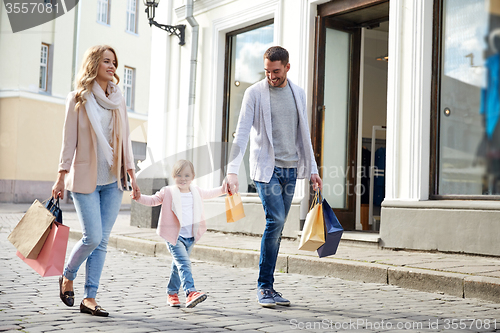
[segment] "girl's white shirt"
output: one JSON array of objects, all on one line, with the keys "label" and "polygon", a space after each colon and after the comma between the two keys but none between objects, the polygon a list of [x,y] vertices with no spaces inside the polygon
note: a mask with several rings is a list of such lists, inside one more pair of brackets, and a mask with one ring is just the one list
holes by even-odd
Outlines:
[{"label": "girl's white shirt", "polygon": [[193,233],[194,213],[193,215],[194,207],[194,203],[192,191],[188,193],[180,193],[181,200],[182,206],[182,219],[180,219],[181,227],[179,235],[185,238],[189,238],[193,237]]}]

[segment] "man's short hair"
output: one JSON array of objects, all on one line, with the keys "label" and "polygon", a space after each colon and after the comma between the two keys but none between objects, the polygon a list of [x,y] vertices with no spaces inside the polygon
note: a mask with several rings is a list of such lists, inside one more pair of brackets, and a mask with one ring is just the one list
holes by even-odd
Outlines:
[{"label": "man's short hair", "polygon": [[264,59],[268,59],[272,62],[277,61],[281,61],[282,65],[286,66],[288,64],[289,60],[289,55],[288,51],[284,48],[279,46],[273,46],[269,48],[268,48],[265,53],[264,55]]}]

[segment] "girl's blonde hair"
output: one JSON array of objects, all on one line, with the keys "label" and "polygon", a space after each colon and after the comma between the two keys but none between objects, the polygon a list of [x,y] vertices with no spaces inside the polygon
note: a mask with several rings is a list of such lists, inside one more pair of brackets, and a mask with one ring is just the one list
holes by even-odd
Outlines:
[{"label": "girl's blonde hair", "polygon": [[[92,90],[92,86],[95,79],[97,77],[99,66],[102,60],[104,52],[108,50],[114,54],[116,62],[114,67],[118,67],[118,59],[115,50],[111,46],[105,45],[97,45],[88,49],[85,53],[81,67],[75,79],[75,88],[76,92],[75,97],[76,102],[75,111],[79,107],[85,105],[86,101],[83,96]],[[114,77],[117,85],[120,80],[115,71]]]},{"label": "girl's blonde hair", "polygon": [[189,166],[194,178],[195,173],[193,164],[190,161],[182,159],[180,160],[178,160],[174,165],[172,169],[172,178],[174,178],[181,173],[183,169],[187,166]]}]

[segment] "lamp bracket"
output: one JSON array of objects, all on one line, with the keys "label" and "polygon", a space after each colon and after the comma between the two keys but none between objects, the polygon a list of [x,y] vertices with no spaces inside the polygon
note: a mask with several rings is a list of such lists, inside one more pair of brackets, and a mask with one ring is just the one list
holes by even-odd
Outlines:
[{"label": "lamp bracket", "polygon": [[158,23],[152,19],[149,19],[149,26],[154,25],[159,28],[169,33],[169,35],[174,35],[178,37],[180,39],[179,44],[181,46],[185,44],[185,25],[178,25],[174,26],[161,24]]}]

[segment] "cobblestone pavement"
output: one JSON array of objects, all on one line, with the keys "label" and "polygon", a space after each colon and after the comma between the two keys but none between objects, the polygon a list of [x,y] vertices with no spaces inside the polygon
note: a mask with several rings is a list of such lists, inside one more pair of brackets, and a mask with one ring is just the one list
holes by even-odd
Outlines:
[{"label": "cobblestone pavement", "polygon": [[[483,301],[408,290],[388,285],[351,282],[338,279],[296,274],[276,274],[276,289],[292,301],[291,307],[261,308],[256,301],[256,269],[236,268],[197,261],[192,264],[196,287],[209,295],[208,299],[194,308],[171,308],[166,305],[165,291],[171,260],[168,256],[158,257],[139,256],[109,248],[97,301],[111,314],[109,318],[100,318],[80,313],[78,306],[82,292],[83,270],[75,281],[76,307],[68,308],[59,300],[57,277],[42,278],[15,256],[14,248],[7,239],[12,219],[19,220],[19,215],[12,214],[0,217],[0,332],[118,332],[122,333],[143,332],[332,332],[340,331],[367,332],[500,332],[500,305]],[[68,245],[68,254],[74,244],[73,240]]]}]

